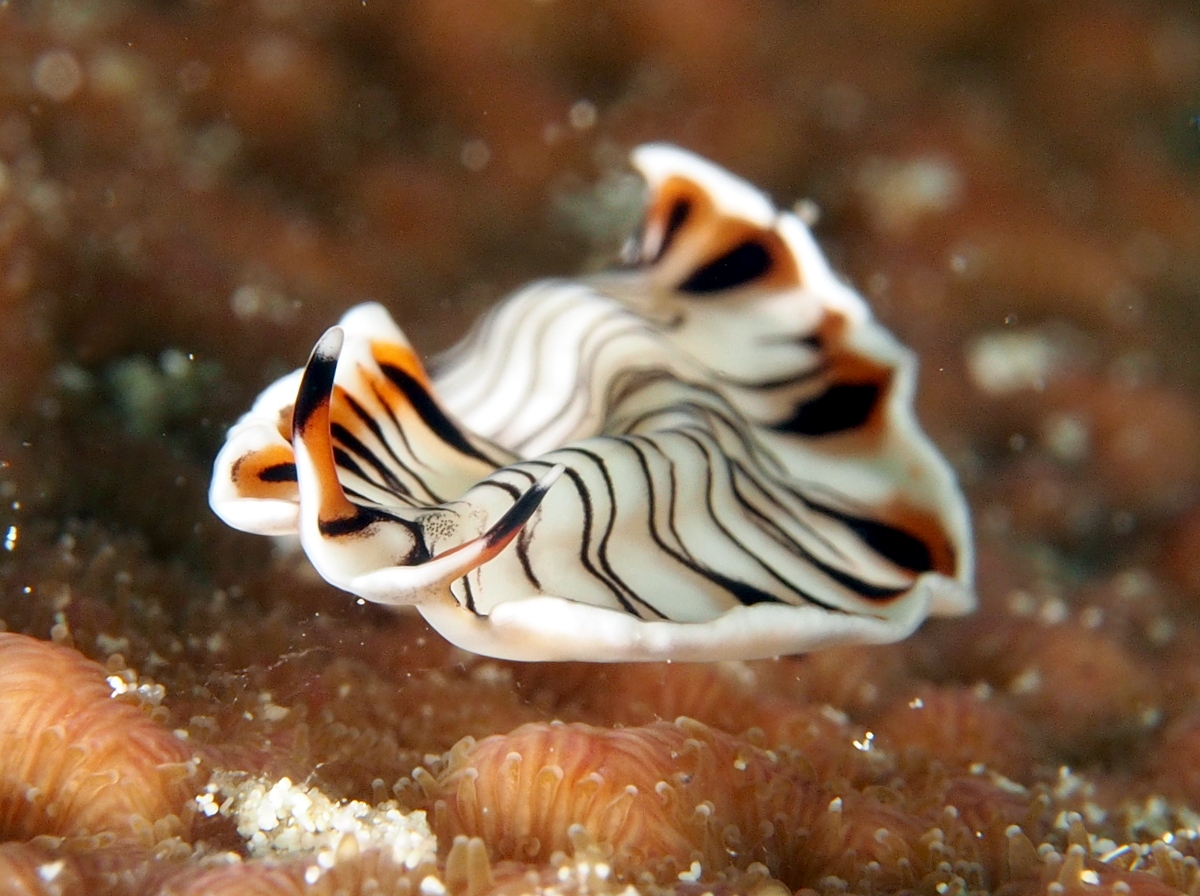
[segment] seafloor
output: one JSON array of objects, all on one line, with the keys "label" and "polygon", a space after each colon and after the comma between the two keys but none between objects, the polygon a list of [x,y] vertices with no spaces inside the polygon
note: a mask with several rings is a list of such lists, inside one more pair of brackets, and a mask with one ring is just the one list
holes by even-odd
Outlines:
[{"label": "seafloor", "polygon": [[[1147,893],[1200,890],[1200,417],[1200,130],[1200,9],[1192,2],[917,0],[609,0],[60,0],[3,0],[0,4],[0,540],[0,763],[0,893],[371,893],[478,896],[492,892],[641,893]],[[208,469],[225,427],[353,301],[383,300],[424,351],[448,346],[483,308],[524,280],[602,265],[636,212],[638,189],[623,166],[629,146],[663,138],[703,153],[768,189],[778,201],[813,200],[820,242],[890,327],[921,355],[921,419],[960,472],[977,524],[980,610],[968,619],[931,622],[906,643],[746,664],[606,666],[497,663],[450,648],[416,617],[362,605],[316,580],[301,557],[221,526],[206,506]]]}]

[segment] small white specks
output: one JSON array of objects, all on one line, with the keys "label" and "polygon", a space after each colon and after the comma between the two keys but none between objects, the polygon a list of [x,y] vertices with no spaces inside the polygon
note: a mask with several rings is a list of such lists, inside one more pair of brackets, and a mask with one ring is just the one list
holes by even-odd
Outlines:
[{"label": "small white specks", "polygon": [[[1084,820],[1090,828],[1094,828],[1105,823],[1109,818],[1109,813],[1101,807],[1088,800],[1084,805]],[[1110,842],[1108,847],[1097,847],[1100,848],[1110,848],[1116,844]]]},{"label": "small white specks", "polygon": [[276,323],[283,323],[291,319],[298,304],[288,298],[280,291],[267,286],[255,284],[243,284],[236,288],[230,298],[231,309],[236,317],[242,320],[248,320],[265,317]]},{"label": "small white specks", "polygon": [[473,139],[464,143],[460,152],[460,162],[469,171],[476,173],[481,172],[489,163],[491,159],[491,151],[487,143],[481,139]]},{"label": "small white specks", "polygon": [[1119,597],[1126,600],[1135,600],[1147,598],[1154,594],[1157,588],[1153,575],[1144,568],[1130,568],[1117,573],[1113,578],[1113,586]]},{"label": "small white specks", "polygon": [[18,528],[15,524],[9,526],[4,537],[4,549],[10,552],[14,550],[17,544],[19,532]]},{"label": "small white specks", "polygon": [[159,357],[159,366],[165,376],[175,379],[181,379],[187,377],[192,371],[192,365],[194,361],[194,354],[176,348],[170,348],[162,352]]},{"label": "small white specks", "polygon": [[871,210],[877,226],[884,230],[896,232],[906,231],[923,215],[945,213],[957,204],[963,192],[964,178],[958,167],[948,158],[928,156],[903,161],[876,157],[869,159],[858,174],[857,185],[864,195]]},{"label": "small white specks", "polygon": [[46,883],[51,883],[57,879],[65,867],[65,859],[59,859],[59,860],[38,866],[37,871],[39,878]]},{"label": "small white specks", "polygon": [[1030,666],[1008,683],[1008,693],[1020,694],[1035,693],[1042,687],[1042,672],[1035,666]]},{"label": "small white specks", "polygon": [[828,808],[828,811],[832,813],[841,813],[843,808],[843,801],[841,797],[837,797],[830,801]]},{"label": "small white specks", "polygon": [[693,861],[688,870],[681,872],[677,875],[679,880],[687,882],[694,882],[698,881],[702,873],[701,864],[697,861]]},{"label": "small white specks", "polygon": [[598,116],[596,106],[585,98],[575,102],[570,108],[568,115],[568,120],[572,128],[578,131],[588,130],[596,124]]},{"label": "small white specks", "polygon": [[115,697],[127,693],[130,689],[124,679],[117,675],[110,675],[106,677],[106,683],[110,686],[111,692],[110,696]]},{"label": "small white specks", "polygon": [[511,671],[495,663],[486,661],[480,663],[470,671],[470,677],[477,682],[493,685],[511,685],[512,676]]},{"label": "small white specks", "polygon": [[422,896],[443,896],[447,892],[443,883],[436,877],[432,875],[428,875],[420,881],[419,890]]},{"label": "small white specks", "polygon": [[738,771],[745,771],[747,767],[747,762],[740,756],[734,761],[733,765],[734,769]]},{"label": "small white specks", "polygon": [[1093,630],[1098,628],[1103,624],[1104,618],[1104,612],[1102,608],[1093,605],[1084,608],[1081,612],[1079,618],[1080,624],[1085,628]]},{"label": "small white specks", "polygon": [[970,346],[967,353],[968,370],[975,386],[986,394],[999,397],[1026,390],[1043,391],[1047,383],[1062,366],[1062,350],[1043,334],[1036,332],[994,332],[981,337]]},{"label": "small white specks", "polygon": [[1013,616],[1026,617],[1033,615],[1037,609],[1037,600],[1028,592],[1020,589],[1016,589],[1009,593],[1006,603],[1009,611]]},{"label": "small white specks", "polygon": [[215,632],[206,639],[205,645],[209,653],[215,654],[224,652],[228,647],[228,641],[224,634],[220,632]]},{"label": "small white specks", "polygon": [[1049,415],[1042,426],[1042,440],[1051,453],[1060,460],[1067,463],[1078,463],[1088,456],[1090,448],[1090,431],[1085,421],[1077,415],[1064,413]]},{"label": "small white specks", "polygon": [[852,743],[857,750],[864,752],[870,751],[873,747],[874,733],[868,730],[864,734],[861,740],[853,740]]},{"label": "small white specks", "polygon": [[306,867],[304,874],[305,882],[310,885],[314,885],[322,877],[323,872],[319,865],[313,864]]},{"label": "small white specks", "polygon": [[1080,881],[1083,883],[1094,886],[1100,884],[1100,878],[1096,871],[1090,869],[1086,869],[1080,873]]},{"label": "small white specks", "polygon": [[1046,625],[1059,625],[1067,620],[1069,613],[1068,606],[1062,598],[1052,597],[1044,602],[1039,609],[1038,614],[1039,621]]},{"label": "small white specks", "polygon": [[201,813],[207,817],[212,817],[218,813],[219,807],[212,793],[205,792],[199,795],[194,799]]},{"label": "small white specks", "polygon": [[1176,631],[1174,621],[1164,616],[1156,616],[1146,625],[1146,635],[1150,642],[1158,646],[1163,646],[1173,639]]},{"label": "small white specks", "polygon": [[374,806],[358,801],[333,801],[318,789],[295,784],[286,777],[277,781],[235,773],[217,773],[196,800],[197,809],[208,817],[218,812],[234,819],[251,855],[258,857],[305,854],[315,858],[314,869],[333,868],[340,858],[358,849],[379,848],[390,850],[393,860],[411,869],[435,859],[437,841],[429,830],[423,811],[404,813],[393,800]]},{"label": "small white specks", "polygon": [[909,708],[915,709],[919,709],[924,708],[925,705],[923,699],[919,697],[914,697],[908,704]]},{"label": "small white specks", "polygon": [[79,63],[71,52],[64,50],[54,50],[43,53],[35,61],[32,68],[32,82],[36,90],[46,98],[56,102],[63,102],[71,98],[82,86],[84,73]]},{"label": "small white specks", "polygon": [[821,715],[830,721],[838,725],[846,725],[850,722],[848,715],[842,711],[830,705],[826,704],[820,708]]}]

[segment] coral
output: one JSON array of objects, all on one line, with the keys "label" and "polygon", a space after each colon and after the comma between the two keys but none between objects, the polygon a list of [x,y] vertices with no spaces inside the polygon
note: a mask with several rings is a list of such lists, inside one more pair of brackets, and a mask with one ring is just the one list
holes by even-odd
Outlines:
[{"label": "coral", "polygon": [[132,704],[119,699],[105,669],[72,650],[16,634],[0,634],[0,750],[0,829],[6,839],[24,839],[38,835],[74,837],[104,833],[147,845],[189,832],[186,802],[195,786],[195,767],[190,746]]},{"label": "coral", "polygon": [[[115,2],[28,0],[0,12],[0,351],[0,615],[4,652],[38,673],[40,714],[61,765],[31,764],[27,697],[0,693],[0,891],[73,894],[402,892],[415,896],[617,896],[822,894],[1153,896],[1197,891],[1200,721],[1196,293],[1200,237],[1194,110],[1200,67],[1200,28],[1193,2],[1009,4],[952,2],[793,4],[748,0],[541,3]],[[499,663],[452,650],[418,618],[354,605],[315,581],[295,552],[229,531],[204,506],[211,462],[228,423],[350,303],[383,300],[425,354],[456,340],[482,309],[533,277],[574,274],[609,257],[639,195],[622,162],[630,145],[658,139],[681,143],[760,183],[783,206],[801,197],[823,249],[921,360],[920,417],[968,490],[977,534],[979,614],[925,627],[904,644],[717,667]],[[331,801],[427,810],[434,827],[454,821],[467,767],[522,750],[521,780],[547,786],[540,796],[495,792],[516,814],[477,825],[481,831],[533,829],[532,805],[552,805],[552,743],[626,771],[648,786],[628,808],[671,853],[650,880],[635,858],[568,826],[534,862],[514,860],[516,844],[441,834],[436,863],[411,870],[354,841],[328,870],[312,855],[255,859],[228,817],[187,816],[205,780],[171,783],[195,751],[216,768],[321,791]],[[664,806],[652,786],[676,772],[668,751],[691,738],[698,775]],[[173,390],[153,429],[140,428],[131,370]],[[74,771],[130,756],[144,789],[81,783]],[[704,802],[744,839],[731,861],[716,833],[682,812]],[[751,799],[715,757],[740,754],[768,785]],[[999,369],[1017,389],[976,378],[980,346],[1000,346]],[[31,785],[60,796],[58,817],[25,799]]]},{"label": "coral", "polygon": [[768,752],[688,719],[634,728],[610,729],[577,724],[534,724],[478,742],[466,741],[451,751],[446,768],[430,786],[428,798],[439,837],[478,836],[492,849],[493,857],[537,863],[571,847],[571,832],[577,826],[588,840],[611,850],[611,863],[620,874],[652,869],[664,881],[696,865],[706,875],[759,862],[794,888],[834,873],[856,885],[861,875],[882,873],[866,867],[896,860],[923,830],[922,821],[851,790],[840,796],[817,781],[802,757]]},{"label": "coral", "polygon": [[916,749],[948,766],[966,769],[975,766],[986,766],[1011,778],[1021,779],[1029,774],[1038,753],[1032,732],[1026,720],[985,688],[933,687],[926,686],[890,705],[872,725],[884,747],[896,751]]},{"label": "coral", "polygon": [[5,896],[38,896],[52,892],[65,896],[75,896],[89,892],[75,860],[56,857],[50,852],[30,845],[17,843],[0,843],[0,878]]},{"label": "coral", "polygon": [[1002,664],[1011,674],[1006,687],[1020,708],[1045,738],[1053,738],[1058,748],[1068,755],[1091,755],[1108,750],[1119,751],[1149,731],[1157,723],[1159,697],[1157,684],[1132,653],[1115,641],[1097,633],[1069,625],[1049,627],[1036,632]]},{"label": "coral", "polygon": [[346,836],[330,860],[320,864],[314,859],[302,859],[279,863],[243,863],[234,855],[224,863],[205,870],[185,872],[168,881],[160,891],[161,896],[270,896],[298,896],[303,893],[330,896],[385,893],[412,894],[419,892],[423,879],[438,881],[436,869],[431,865],[409,868],[392,860],[386,851],[372,850],[361,851],[354,837]]}]

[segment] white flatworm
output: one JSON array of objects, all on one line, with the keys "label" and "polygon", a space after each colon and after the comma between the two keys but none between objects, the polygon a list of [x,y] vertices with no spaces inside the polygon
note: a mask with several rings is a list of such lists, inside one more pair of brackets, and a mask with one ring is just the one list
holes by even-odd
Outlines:
[{"label": "white flatworm", "polygon": [[713,660],[799,653],[834,644],[893,641],[909,634],[928,614],[956,615],[972,610],[972,546],[966,506],[951,469],[921,430],[912,410],[916,360],[871,315],[863,299],[834,275],[805,225],[746,182],[678,147],[656,144],[637,148],[632,160],[650,187],[644,225],[624,251],[624,268],[591,278],[534,282],[502,303],[427,373],[398,327],[377,303],[354,307],[319,340],[306,367],[272,384],[233,428],[216,461],[209,501],[231,526],[267,535],[297,533],[313,566],[332,584],[373,602],[415,606],[444,637],[473,652],[519,660]]}]

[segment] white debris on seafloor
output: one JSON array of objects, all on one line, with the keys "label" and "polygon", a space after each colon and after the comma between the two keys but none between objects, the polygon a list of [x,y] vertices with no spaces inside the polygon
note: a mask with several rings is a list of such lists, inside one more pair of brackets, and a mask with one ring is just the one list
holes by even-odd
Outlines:
[{"label": "white debris on seafloor", "polygon": [[105,678],[110,690],[110,697],[114,698],[129,695],[147,707],[156,707],[161,705],[166,695],[166,687],[147,677],[141,678],[136,670],[128,667],[121,655],[115,654],[110,656],[109,665],[110,674]]},{"label": "white debris on seafloor", "polygon": [[349,835],[357,841],[360,850],[377,849],[388,853],[395,864],[411,869],[436,861],[436,839],[429,828],[424,811],[404,812],[396,802],[388,801],[374,806],[360,801],[331,799],[317,788],[296,784],[286,777],[277,781],[236,772],[216,772],[195,802],[206,817],[218,814],[234,819],[252,857],[311,854],[322,868],[333,867],[343,838]]},{"label": "white debris on seafloor", "polygon": [[960,202],[965,188],[965,177],[953,160],[947,157],[933,155],[906,159],[894,159],[875,156],[867,159],[858,172],[856,185],[863,196],[877,226],[887,232],[903,232],[909,230],[921,216],[948,212]]},{"label": "white debris on seafloor", "polygon": [[968,350],[967,361],[970,377],[978,389],[991,396],[1004,396],[1025,390],[1042,391],[1053,377],[1062,370],[1066,359],[1064,349],[1045,333],[1036,330],[1028,331],[987,333],[975,340]]}]

